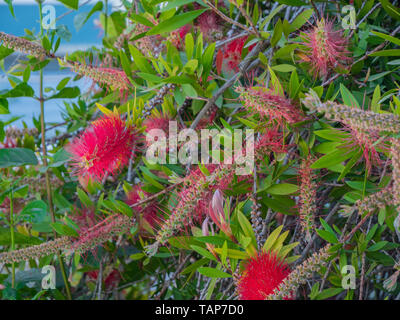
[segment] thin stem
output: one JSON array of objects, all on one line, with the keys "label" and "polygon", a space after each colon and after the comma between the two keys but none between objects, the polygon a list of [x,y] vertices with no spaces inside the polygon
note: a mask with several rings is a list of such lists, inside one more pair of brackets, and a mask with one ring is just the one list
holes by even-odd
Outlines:
[{"label": "thin stem", "polygon": [[106,39],[107,37],[108,21],[108,0],[105,0],[105,28],[104,33]]},{"label": "thin stem", "polygon": [[210,7],[211,11],[212,10],[223,19],[229,23],[233,25],[235,25],[249,33],[255,34],[257,37],[257,30],[251,30],[245,26],[238,22],[230,18],[224,14],[216,7],[209,1],[207,1],[209,0],[205,1],[205,4]]},{"label": "thin stem", "polygon": [[[12,192],[11,190],[10,197],[10,224],[11,242],[11,251],[14,251],[15,249],[15,243],[14,224],[13,205],[13,199]],[[14,290],[15,286],[15,262],[13,262],[12,265],[12,287]]]},{"label": "thin stem", "polygon": [[[41,138],[43,157],[43,164],[45,168],[47,168],[47,155],[45,132],[46,133],[44,114],[44,102],[45,100],[43,94],[43,67],[40,71],[40,82],[39,95],[40,108],[41,116],[40,114],[41,130]],[[56,222],[55,217],[50,180],[49,174],[47,169],[45,171],[46,190],[51,219],[52,223]],[[65,286],[68,300],[72,300],[69,283],[66,274],[62,257],[60,250],[57,255],[60,266],[61,271]],[[43,37],[42,14],[42,0],[38,1],[39,8],[40,24],[41,28],[40,32],[40,36]],[[57,233],[53,230],[54,238],[57,238]]]},{"label": "thin stem", "polygon": [[314,10],[318,20],[322,20],[321,19],[320,13],[318,9],[313,1],[310,1],[311,4]]}]

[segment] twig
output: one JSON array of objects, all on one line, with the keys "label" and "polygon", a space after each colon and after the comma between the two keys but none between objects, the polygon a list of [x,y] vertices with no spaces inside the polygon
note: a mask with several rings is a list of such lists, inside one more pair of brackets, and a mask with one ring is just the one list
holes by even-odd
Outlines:
[{"label": "twig", "polygon": [[362,261],[361,276],[360,285],[359,300],[363,300],[363,290],[364,286],[365,268],[365,252],[363,252],[362,257]]},{"label": "twig", "polygon": [[211,8],[216,14],[229,23],[233,25],[235,25],[248,32],[248,33],[252,33],[255,34],[255,32],[245,26],[234,20],[230,18],[224,14],[210,2],[207,0],[205,0],[205,4]]},{"label": "twig", "polygon": [[172,276],[169,280],[165,282],[160,292],[155,298],[156,300],[160,300],[161,297],[165,292],[169,286],[172,281],[175,280],[175,279],[179,273],[180,273],[184,266],[191,256],[191,254],[190,254],[185,257],[185,258],[180,264]]},{"label": "twig", "polygon": [[[303,262],[303,261],[307,255],[313,244],[317,238],[318,237],[315,233],[311,240],[303,251],[300,258],[296,261],[296,265],[298,265]],[[336,212],[340,205],[340,204],[338,201],[331,210],[328,215],[325,219],[326,222],[328,223],[332,217]]]}]

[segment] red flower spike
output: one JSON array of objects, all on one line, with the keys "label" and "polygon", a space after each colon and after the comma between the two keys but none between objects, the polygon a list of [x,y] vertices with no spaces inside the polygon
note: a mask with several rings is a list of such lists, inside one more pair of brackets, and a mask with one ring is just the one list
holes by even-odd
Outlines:
[{"label": "red flower spike", "polygon": [[239,99],[242,101],[246,109],[252,114],[257,114],[264,120],[268,121],[268,123],[273,123],[282,126],[286,123],[292,124],[304,120],[304,118],[299,109],[291,100],[273,90],[263,87],[258,87],[254,86],[249,88],[237,87],[236,90],[240,95]]},{"label": "red flower spike", "polygon": [[306,47],[306,51],[299,54],[302,61],[310,63],[312,69],[310,71],[316,75],[327,76],[330,70],[337,68],[345,69],[348,62],[351,61],[347,47],[348,43],[347,39],[343,37],[342,30],[335,31],[333,27],[333,21],[321,19],[313,28],[306,32],[302,33],[301,37],[303,40]]},{"label": "red flower spike", "polygon": [[79,137],[74,139],[65,149],[72,154],[72,161],[77,170],[76,174],[83,176],[87,175],[95,180],[100,181],[106,174],[113,174],[119,171],[128,163],[132,151],[138,138],[133,128],[129,126],[120,118],[118,114],[111,114],[93,122]]},{"label": "red flower spike", "polygon": [[242,300],[263,300],[274,291],[289,274],[290,270],[287,264],[280,260],[276,255],[267,252],[263,252],[254,257],[250,258],[246,265],[245,269],[238,282],[238,288],[239,298]]},{"label": "red flower spike", "polygon": [[269,152],[283,153],[287,153],[287,148],[288,146],[284,144],[283,137],[282,133],[275,130],[269,130],[261,136],[258,140],[255,145],[255,153],[257,158],[264,158],[266,154],[269,154]]},{"label": "red flower spike", "polygon": [[377,143],[381,138],[378,132],[373,130],[365,131],[345,125],[342,131],[349,134],[341,139],[344,143],[343,147],[351,151],[356,150],[362,150],[362,155],[365,161],[366,165],[366,171],[370,173],[373,165],[378,166],[383,164],[383,162],[380,158],[379,154],[378,149],[382,151],[389,151],[389,147],[385,146],[384,141],[381,141],[381,143]]},{"label": "red flower spike", "polygon": [[[227,44],[224,48],[223,60],[227,62],[226,63],[225,68],[228,70],[232,70],[236,72],[240,71],[239,70],[238,66],[239,64],[242,60],[242,51],[246,42],[248,37],[244,35],[244,37],[239,38],[232,41]],[[249,52],[253,49],[255,45],[253,44],[248,48]]]}]

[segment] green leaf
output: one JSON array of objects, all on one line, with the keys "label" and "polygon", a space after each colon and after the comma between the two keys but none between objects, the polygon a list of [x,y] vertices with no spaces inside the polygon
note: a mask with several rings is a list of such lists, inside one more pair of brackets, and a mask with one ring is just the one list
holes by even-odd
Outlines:
[{"label": "green leaf", "polygon": [[350,152],[346,150],[341,149],[337,149],[332,152],[328,154],[323,156],[314,162],[311,166],[312,169],[314,169],[329,168],[341,163],[346,160],[352,157],[358,151],[354,151]]},{"label": "green leaf", "polygon": [[277,65],[270,67],[274,70],[280,72],[284,72],[284,73],[288,72],[292,72],[292,71],[296,70],[296,67],[288,64],[279,64],[281,65]]},{"label": "green leaf", "polygon": [[131,20],[132,20],[141,24],[148,27],[154,27],[154,24],[150,21],[144,17],[133,13],[130,16]]},{"label": "green leaf", "polygon": [[[26,244],[33,245],[37,245],[42,243],[43,242],[39,239],[35,237],[30,237],[20,233],[16,232],[14,232],[14,236],[15,244],[22,245],[28,245]],[[10,229],[8,228],[0,228],[0,245],[3,246],[9,246],[11,243],[11,238]]]},{"label": "green leaf", "polygon": [[197,269],[210,261],[208,260],[210,259],[202,258],[197,261],[191,264],[180,273],[182,275],[190,273],[197,270]]},{"label": "green leaf", "polygon": [[217,261],[217,259],[207,250],[201,247],[194,245],[189,246],[195,251],[201,255],[211,260]]},{"label": "green leaf", "polygon": [[331,141],[343,142],[343,138],[344,139],[349,137],[349,134],[345,132],[331,128],[333,129],[327,129],[314,131],[315,135],[316,135],[325,139]]},{"label": "green leaf", "polygon": [[368,56],[374,56],[372,57],[379,56],[400,56],[400,49],[389,49],[387,50],[383,50],[372,53]]},{"label": "green leaf", "polygon": [[277,46],[276,45],[281,38],[282,37],[283,27],[281,19],[280,18],[276,24],[275,23],[274,30],[272,36],[270,40],[271,47]]},{"label": "green leaf", "polygon": [[133,58],[133,60],[136,65],[140,70],[141,72],[153,74],[154,72],[151,66],[147,60],[143,55],[137,48],[132,45],[129,45],[129,50]]},{"label": "green leaf", "polygon": [[47,214],[47,205],[44,201],[40,200],[36,200],[27,204],[20,213],[19,215],[24,219],[22,220],[32,223],[40,223],[46,220]]},{"label": "green leaf", "polygon": [[9,149],[5,148],[6,149],[0,149],[0,168],[4,168],[17,166],[30,165],[37,165],[38,161],[34,153],[31,149],[23,148],[13,148]]},{"label": "green leaf", "polygon": [[317,231],[316,229],[317,234],[323,239],[330,243],[338,243],[336,236],[329,232],[325,230],[318,229]]},{"label": "green leaf", "polygon": [[51,226],[58,234],[68,236],[78,237],[79,235],[76,230],[64,224],[57,222],[49,224],[51,225]]},{"label": "green leaf", "polygon": [[389,2],[388,0],[378,0],[381,2],[382,6],[384,9],[389,15],[390,16],[395,19],[400,20],[400,10]]},{"label": "green leaf", "polygon": [[82,204],[83,204],[88,208],[92,207],[93,205],[93,203],[88,196],[82,189],[78,188],[77,189],[77,193],[80,200]]},{"label": "green leaf", "polygon": [[12,4],[12,0],[4,0],[8,5],[9,10],[13,17],[15,18],[14,8],[13,8]]},{"label": "green leaf", "polygon": [[33,97],[34,93],[34,91],[31,86],[24,82],[22,82],[6,93],[2,95],[2,98],[6,98],[23,97]]},{"label": "green leaf", "polygon": [[102,1],[98,1],[89,12],[82,12],[75,15],[74,20],[74,26],[77,32],[78,31],[82,28],[82,27],[89,19],[95,12],[100,11],[103,9],[103,5]]},{"label": "green leaf", "polygon": [[0,114],[9,114],[8,101],[8,100],[4,98],[0,98]]},{"label": "green leaf", "polygon": [[316,300],[323,300],[337,295],[343,291],[345,290],[342,288],[329,288],[324,290],[315,297]]},{"label": "green leaf", "polygon": [[184,93],[185,93],[186,97],[191,97],[196,98],[198,95],[196,91],[193,87],[192,85],[188,84],[182,84],[182,88]]},{"label": "green leaf", "polygon": [[268,237],[263,246],[263,249],[268,252],[269,251],[270,251],[273,246],[275,242],[278,238],[283,228],[283,225],[281,225],[273,231]]},{"label": "green leaf", "polygon": [[371,111],[378,113],[380,109],[380,105],[381,95],[380,86],[378,85],[377,85],[374,90],[373,96],[371,102]]},{"label": "green leaf", "polygon": [[199,273],[208,277],[213,278],[229,278],[233,276],[221,270],[220,270],[208,267],[200,267],[198,270]]},{"label": "green leaf", "polygon": [[187,57],[188,60],[192,58],[194,50],[194,41],[193,37],[191,33],[187,33],[185,37],[185,49]]},{"label": "green leaf", "polygon": [[192,245],[200,246],[202,243],[194,239],[194,237],[186,236],[177,236],[175,237],[169,238],[168,241],[171,245],[177,248],[182,249],[188,250],[192,249],[191,246]]},{"label": "green leaf", "polygon": [[57,0],[62,3],[67,7],[75,10],[79,9],[78,8],[79,2],[79,0]]},{"label": "green leaf", "polygon": [[23,76],[23,82],[28,82],[30,78],[31,73],[31,69],[30,66],[27,66],[24,71]]},{"label": "green leaf", "polygon": [[274,196],[273,198],[263,197],[262,202],[269,208],[270,208],[275,211],[288,215],[292,215],[296,214],[296,211],[294,210],[295,204],[294,200],[291,199],[287,196]]},{"label": "green leaf", "polygon": [[131,69],[130,62],[124,51],[121,50],[120,53],[120,58],[123,69],[126,75],[130,76],[131,74]]},{"label": "green leaf", "polygon": [[148,35],[153,35],[170,32],[179,28],[189,23],[200,15],[207,10],[204,9],[202,10],[197,10],[189,12],[184,13],[173,17],[161,22],[146,33]]},{"label": "green leaf", "polygon": [[344,102],[347,106],[360,108],[358,101],[355,98],[349,90],[341,83],[340,84],[340,89],[342,98]]},{"label": "green leaf", "polygon": [[342,180],[350,171],[352,167],[356,164],[362,155],[363,154],[363,150],[361,149],[356,153],[354,155],[346,164],[337,180],[338,181]]},{"label": "green leaf", "polygon": [[252,227],[250,223],[241,211],[237,211],[237,215],[239,223],[243,231],[245,236],[249,237],[251,240],[252,245],[254,246],[254,251],[256,247],[257,249],[257,243],[255,235]]},{"label": "green leaf", "polygon": [[264,20],[260,26],[259,30],[266,30],[265,25],[271,21],[275,15],[285,7],[284,5],[280,5],[268,14],[268,15]]},{"label": "green leaf", "polygon": [[291,194],[297,191],[298,190],[298,186],[293,184],[285,183],[280,183],[282,184],[277,184],[273,185],[267,189],[265,191],[268,193],[276,195],[284,195]]},{"label": "green leaf", "polygon": [[13,53],[15,51],[11,49],[4,46],[0,46],[0,60],[2,60],[6,57]]},{"label": "green leaf", "polygon": [[51,167],[58,167],[68,162],[71,156],[64,148],[62,148],[59,150],[54,154],[52,163],[48,166]]},{"label": "green leaf", "polygon": [[309,19],[312,15],[314,10],[312,9],[308,9],[299,14],[295,19],[290,25],[290,30],[289,28],[290,33],[295,31],[301,28]]},{"label": "green leaf", "polygon": [[377,36],[393,43],[399,46],[400,46],[400,39],[394,37],[386,34],[374,31],[370,31]]},{"label": "green leaf", "polygon": [[[246,260],[250,257],[249,256],[246,252],[234,249],[229,249],[228,247],[227,252],[227,257],[228,257],[232,259],[241,259]],[[222,248],[214,248],[215,252],[222,255]]]},{"label": "green leaf", "polygon": [[308,4],[300,0],[278,0],[277,2],[279,3],[288,5],[293,6],[303,6]]},{"label": "green leaf", "polygon": [[163,7],[161,7],[163,8],[159,11],[164,12],[174,8],[178,8],[184,5],[192,3],[196,1],[197,0],[169,0],[167,3],[167,5]]},{"label": "green leaf", "polygon": [[223,266],[226,266],[226,261],[228,253],[228,250],[227,241],[225,241],[223,247],[222,246],[221,258],[221,262]]},{"label": "green leaf", "polygon": [[389,242],[387,241],[381,241],[379,242],[378,242],[374,244],[367,249],[367,251],[372,252],[372,251],[376,251],[380,250],[385,247],[385,245]]},{"label": "green leaf", "polygon": [[63,99],[70,98],[70,99],[78,97],[80,95],[80,91],[79,87],[75,86],[76,87],[66,87],[62,89],[57,93],[47,98],[47,100],[54,99]]},{"label": "green leaf", "polygon": [[140,77],[148,81],[155,83],[159,83],[163,81],[163,78],[160,77],[153,74],[141,72],[137,72],[136,74]]}]

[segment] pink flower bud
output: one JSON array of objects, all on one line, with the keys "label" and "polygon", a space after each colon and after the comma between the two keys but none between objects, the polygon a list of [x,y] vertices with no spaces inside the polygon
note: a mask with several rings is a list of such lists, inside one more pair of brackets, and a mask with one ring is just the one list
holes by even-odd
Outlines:
[{"label": "pink flower bud", "polygon": [[230,226],[229,221],[226,219],[223,205],[224,201],[223,195],[219,189],[217,189],[214,194],[211,202],[209,206],[209,216],[216,225],[230,238],[234,241],[235,241]]}]

